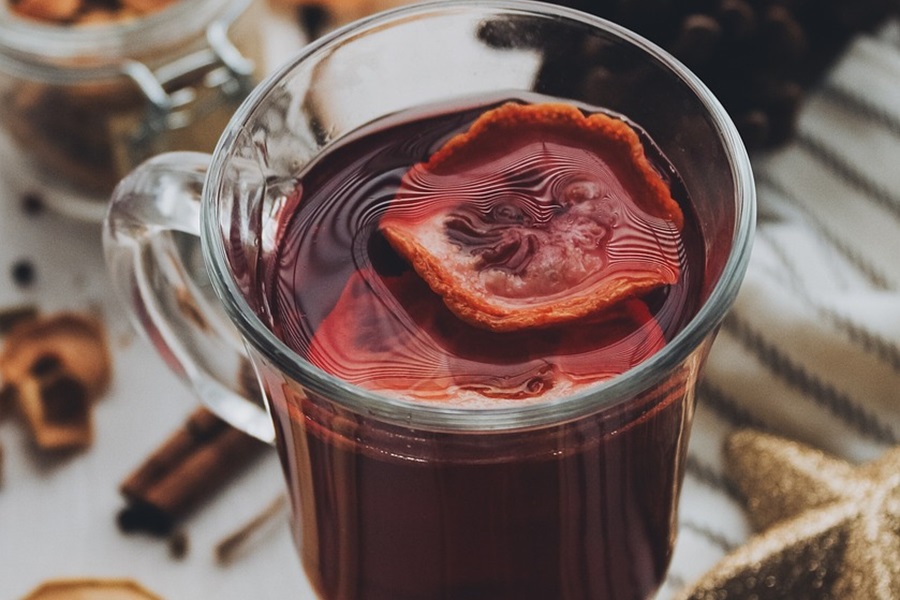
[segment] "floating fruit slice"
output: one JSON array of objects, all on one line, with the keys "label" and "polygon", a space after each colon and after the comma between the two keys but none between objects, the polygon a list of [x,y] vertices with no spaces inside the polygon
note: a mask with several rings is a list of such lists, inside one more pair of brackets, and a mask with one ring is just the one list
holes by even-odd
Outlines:
[{"label": "floating fruit slice", "polygon": [[22,600],[162,600],[159,596],[153,594],[134,581],[125,579],[103,579],[86,578],[82,579],[65,579],[49,581],[41,585]]},{"label": "floating fruit slice", "polygon": [[386,238],[459,318],[473,325],[495,331],[510,331],[561,324],[603,311],[621,300],[678,281],[683,214],[664,180],[646,158],[640,138],[626,122],[599,113],[587,115],[569,104],[507,104],[480,115],[467,132],[451,139],[426,162],[411,167],[379,225]]},{"label": "floating fruit slice", "polygon": [[354,385],[408,399],[470,405],[508,401],[546,400],[563,397],[582,387],[617,376],[648,358],[665,344],[664,336],[642,300],[629,299],[594,317],[540,332],[526,331],[498,333],[462,324],[412,270],[396,276],[382,276],[366,269],[352,275],[333,310],[317,328],[307,355],[310,361],[326,371]]}]

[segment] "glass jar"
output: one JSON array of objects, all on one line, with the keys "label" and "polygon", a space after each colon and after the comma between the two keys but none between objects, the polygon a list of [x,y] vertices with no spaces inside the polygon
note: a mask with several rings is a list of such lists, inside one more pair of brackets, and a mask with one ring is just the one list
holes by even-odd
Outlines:
[{"label": "glass jar", "polygon": [[38,194],[48,206],[72,217],[100,222],[113,187],[126,173],[149,156],[168,150],[211,151],[232,113],[253,86],[262,70],[262,54],[256,5],[250,0],[179,0],[161,11],[143,17],[100,24],[68,25],[24,19],[11,11],[6,0],[0,0],[0,174],[14,194]]}]

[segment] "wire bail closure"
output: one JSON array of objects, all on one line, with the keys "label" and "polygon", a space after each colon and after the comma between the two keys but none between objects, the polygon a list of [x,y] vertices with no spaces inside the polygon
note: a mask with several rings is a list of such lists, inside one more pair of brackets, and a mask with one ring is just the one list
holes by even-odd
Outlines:
[{"label": "wire bail closure", "polygon": [[[228,36],[229,21],[220,20],[208,25],[205,36],[207,47],[176,59],[154,70],[139,60],[125,60],[121,66],[122,73],[134,82],[147,101],[147,111],[143,120],[128,140],[129,152],[133,157],[143,158],[153,152],[154,141],[167,132],[186,128],[197,121],[199,117],[232,102],[235,108],[254,86],[253,76],[256,65],[254,61],[244,56]],[[209,95],[211,90],[217,90],[218,94]]]}]

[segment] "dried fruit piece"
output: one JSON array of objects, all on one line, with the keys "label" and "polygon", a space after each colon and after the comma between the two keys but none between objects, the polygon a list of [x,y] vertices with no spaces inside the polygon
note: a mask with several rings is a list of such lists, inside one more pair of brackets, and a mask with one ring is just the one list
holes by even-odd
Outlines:
[{"label": "dried fruit piece", "polygon": [[92,439],[90,412],[93,400],[106,390],[111,377],[111,362],[105,330],[98,320],[89,316],[72,313],[63,313],[47,317],[38,317],[24,322],[12,329],[0,354],[0,378],[5,382],[4,392],[12,397],[26,420],[37,444],[43,449],[63,449],[86,446]]},{"label": "dried fruit piece", "polygon": [[101,394],[108,385],[111,375],[111,362],[105,329],[101,322],[94,317],[85,314],[65,312],[26,321],[17,326],[9,333],[0,356],[0,375],[4,381],[14,385],[36,375],[47,375],[49,370],[58,370],[69,374],[81,383],[92,398]]},{"label": "dried fruit piece", "polygon": [[35,19],[48,21],[63,22],[68,21],[74,18],[82,7],[82,0],[18,0],[12,4],[13,11],[23,16]]},{"label": "dried fruit piece", "polygon": [[386,277],[365,269],[352,275],[334,308],[318,327],[307,356],[312,363],[354,385],[410,399],[480,406],[483,402],[545,400],[563,397],[585,386],[617,376],[650,357],[665,345],[664,335],[642,300],[629,299],[594,317],[535,333],[527,331],[496,333],[461,323],[413,271]]},{"label": "dried fruit piece", "polygon": [[75,379],[63,377],[45,386],[44,382],[32,377],[16,385],[16,399],[20,412],[24,415],[37,445],[46,450],[61,450],[86,447],[91,443],[93,436],[90,414],[90,402],[82,386]]},{"label": "dried fruit piece", "polygon": [[139,13],[150,13],[162,10],[177,0],[120,0],[123,6]]},{"label": "dried fruit piece", "polygon": [[27,304],[25,305],[18,305],[0,309],[0,335],[4,335],[18,325],[27,320],[35,318],[38,314],[38,308],[33,305]]},{"label": "dried fruit piece", "polygon": [[98,8],[93,8],[83,11],[78,19],[78,25],[104,25],[126,20],[135,17],[137,13],[120,8],[116,9]]},{"label": "dried fruit piece", "polygon": [[135,581],[124,579],[113,579],[86,578],[82,579],[69,579],[49,581],[41,585],[22,600],[162,600],[160,597],[150,592]]},{"label": "dried fruit piece", "polygon": [[31,19],[68,26],[83,25],[99,25],[120,22],[161,11],[178,0],[9,0],[12,11],[21,16]]},{"label": "dried fruit piece", "polygon": [[[290,8],[311,9],[322,14],[317,18],[325,23],[322,23],[329,28],[381,11],[411,3],[413,0],[274,0],[275,4],[286,6]],[[318,29],[314,28],[314,32]]]},{"label": "dried fruit piece", "polygon": [[404,178],[396,198],[382,218],[381,229],[387,239],[461,320],[494,331],[508,331],[561,324],[598,313],[623,300],[677,281],[680,271],[680,233],[684,218],[665,181],[646,158],[640,137],[626,122],[601,114],[588,115],[566,104],[506,104],[482,114],[467,132],[451,139],[426,162],[415,165]]}]

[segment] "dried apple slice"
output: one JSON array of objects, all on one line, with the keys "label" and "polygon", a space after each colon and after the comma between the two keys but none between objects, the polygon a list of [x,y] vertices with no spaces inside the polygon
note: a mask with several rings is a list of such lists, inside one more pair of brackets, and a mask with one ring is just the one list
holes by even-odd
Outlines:
[{"label": "dried apple slice", "polygon": [[569,104],[505,104],[482,114],[467,132],[452,138],[427,161],[413,166],[403,179],[395,199],[379,223],[386,238],[462,321],[494,331],[511,331],[566,323],[604,310],[622,300],[677,281],[679,276],[683,215],[666,182],[646,158],[640,136],[625,122],[600,113],[587,115]]}]

